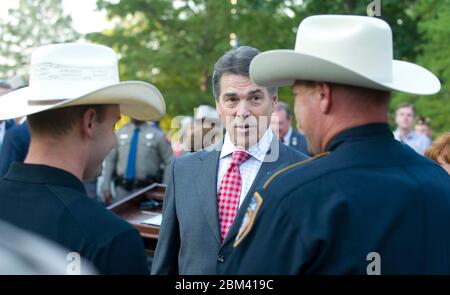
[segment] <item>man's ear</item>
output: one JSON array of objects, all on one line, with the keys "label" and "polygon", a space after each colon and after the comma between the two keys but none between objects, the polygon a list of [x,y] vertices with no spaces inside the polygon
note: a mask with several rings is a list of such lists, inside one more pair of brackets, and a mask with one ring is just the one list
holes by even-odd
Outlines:
[{"label": "man's ear", "polygon": [[323,82],[317,82],[316,86],[317,88],[317,92],[319,96],[320,102],[320,109],[323,114],[328,114],[330,113],[333,102],[333,98],[331,85],[329,83]]},{"label": "man's ear", "polygon": [[87,136],[89,138],[93,138],[95,133],[95,129],[97,124],[97,114],[95,110],[96,109],[89,108],[91,109],[86,110],[83,115],[81,124],[82,134]]},{"label": "man's ear", "polygon": [[272,114],[275,110],[275,107],[278,101],[278,97],[277,95],[273,95],[272,97],[271,95],[272,105]]}]

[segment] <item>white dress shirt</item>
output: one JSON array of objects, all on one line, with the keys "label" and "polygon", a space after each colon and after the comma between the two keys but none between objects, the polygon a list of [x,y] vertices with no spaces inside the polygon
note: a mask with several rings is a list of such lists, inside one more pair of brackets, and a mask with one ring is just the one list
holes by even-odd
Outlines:
[{"label": "white dress shirt", "polygon": [[411,130],[404,139],[403,137],[402,137],[399,129],[398,129],[394,131],[394,136],[396,140],[400,141],[405,144],[409,145],[412,148],[418,153],[422,155],[424,155],[425,151],[432,143],[430,139],[424,135],[416,133],[416,132]]},{"label": "white dress shirt", "polygon": [[290,142],[292,134],[293,129],[292,129],[291,125],[288,130],[283,139],[283,143],[288,146],[290,146]]},{"label": "white dress shirt", "polygon": [[[240,195],[239,208],[251,187],[270,147],[274,135],[269,127],[258,143],[245,150],[251,157],[240,165],[240,172],[242,180],[242,185]],[[221,152],[219,161],[218,172],[217,192],[219,192],[221,183],[224,176],[231,163],[233,152],[239,150],[231,141],[229,134],[226,132],[223,146]]]}]

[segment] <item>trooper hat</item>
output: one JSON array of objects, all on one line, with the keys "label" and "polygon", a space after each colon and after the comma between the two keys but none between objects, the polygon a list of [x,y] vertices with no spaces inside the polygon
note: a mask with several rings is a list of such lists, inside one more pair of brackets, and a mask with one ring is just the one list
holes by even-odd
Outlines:
[{"label": "trooper hat", "polygon": [[295,80],[320,81],[337,83],[390,91],[392,90],[422,95],[436,94],[440,89],[440,83],[436,76],[426,69],[416,64],[393,59],[392,31],[389,25],[381,19],[363,16],[337,15],[318,15],[305,18],[298,27],[295,50],[273,50],[261,53],[252,60],[250,67],[250,77],[255,83],[266,87],[292,85]]}]

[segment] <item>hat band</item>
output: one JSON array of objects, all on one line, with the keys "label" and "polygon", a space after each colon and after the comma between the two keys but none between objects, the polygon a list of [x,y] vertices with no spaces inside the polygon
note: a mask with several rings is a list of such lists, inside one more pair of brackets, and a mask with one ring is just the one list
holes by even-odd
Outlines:
[{"label": "hat band", "polygon": [[67,99],[53,99],[51,100],[28,100],[28,105],[52,105],[60,103],[69,100]]},{"label": "hat band", "polygon": [[76,66],[47,62],[43,63],[31,64],[31,70],[30,85],[32,80],[46,80],[69,81],[91,81],[118,80],[118,76],[117,67],[112,65],[110,66]]}]

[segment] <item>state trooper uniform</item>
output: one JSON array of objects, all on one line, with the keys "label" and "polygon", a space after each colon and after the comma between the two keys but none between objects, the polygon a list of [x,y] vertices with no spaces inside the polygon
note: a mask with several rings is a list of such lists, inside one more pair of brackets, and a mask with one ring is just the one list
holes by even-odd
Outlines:
[{"label": "state trooper uniform", "polygon": [[[104,161],[103,182],[102,186],[103,192],[111,190],[111,185],[115,187],[114,199],[116,201],[128,195],[141,188],[154,183],[162,183],[165,168],[169,165],[173,158],[173,152],[169,141],[164,133],[150,122],[145,122],[138,125],[132,122],[124,125],[117,133],[118,143]],[[135,161],[132,178],[127,177],[127,171],[134,133],[137,127],[139,128],[137,138],[137,144],[135,152]]]},{"label": "state trooper uniform", "polygon": [[434,162],[419,155],[411,148],[395,140],[387,124],[375,123],[348,129],[337,135],[328,146],[327,152],[314,158],[291,165],[275,173],[253,197],[234,244],[233,252],[226,262],[225,273],[230,274],[370,274],[374,273],[389,274],[450,274],[450,239],[447,230],[450,226],[450,176]]}]

